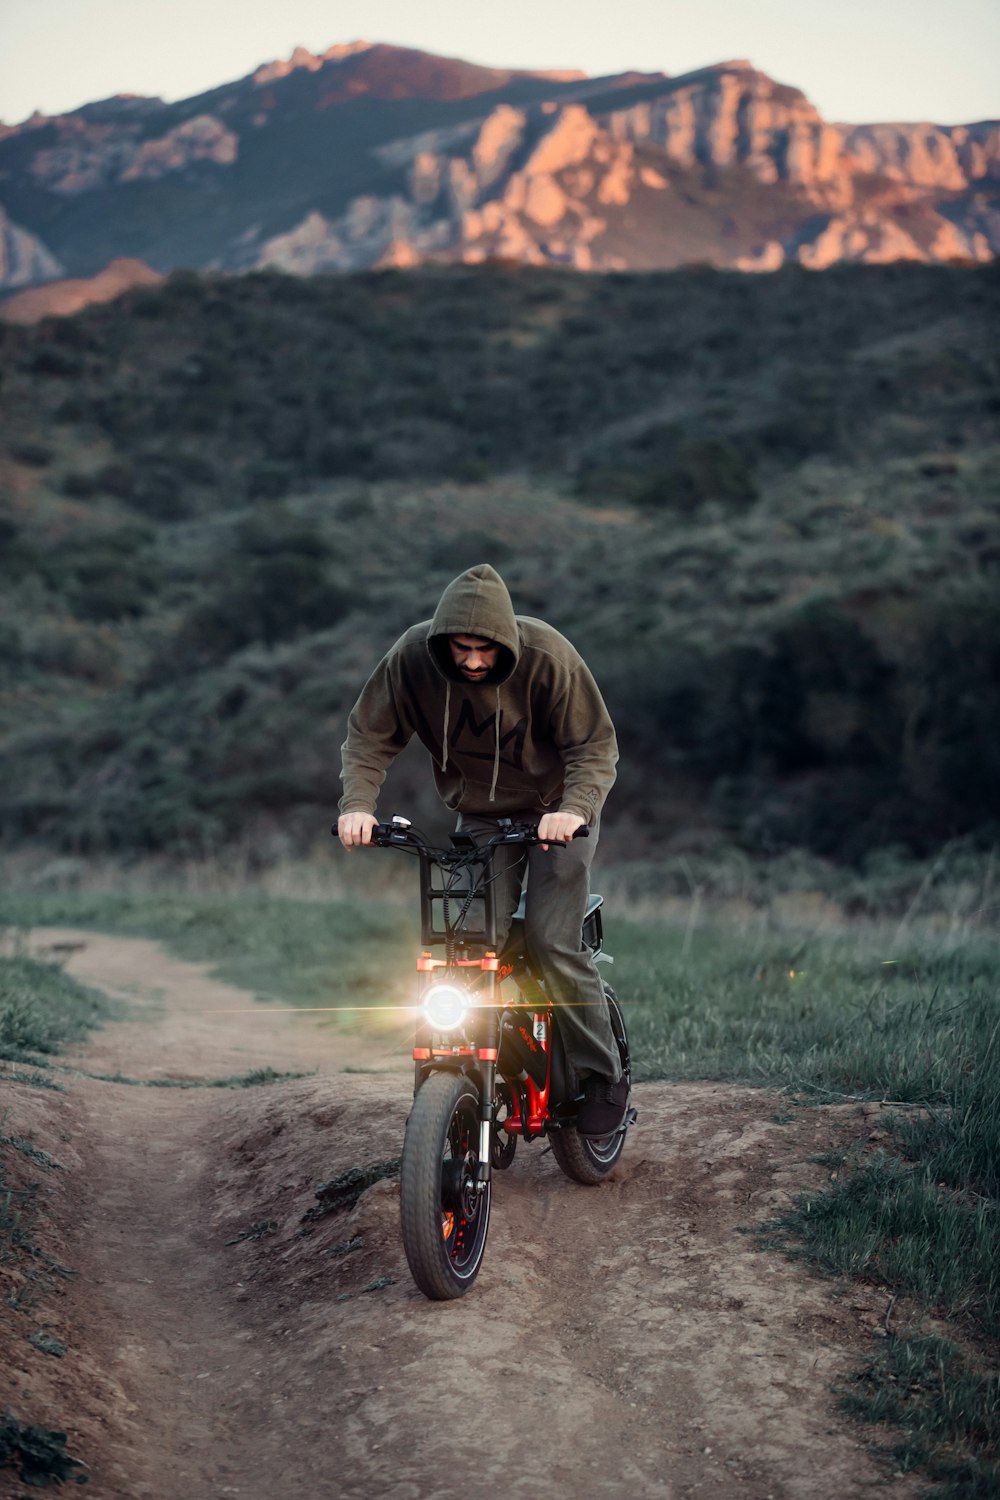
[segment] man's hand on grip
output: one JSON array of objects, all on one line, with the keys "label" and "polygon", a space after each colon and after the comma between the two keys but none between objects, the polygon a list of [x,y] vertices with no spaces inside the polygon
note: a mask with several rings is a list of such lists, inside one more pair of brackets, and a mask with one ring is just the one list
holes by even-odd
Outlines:
[{"label": "man's hand on grip", "polygon": [[585,819],[577,814],[560,812],[544,814],[538,825],[538,836],[544,849],[548,848],[547,840],[567,842],[573,837],[574,832],[584,824]]},{"label": "man's hand on grip", "polygon": [[376,827],[377,819],[373,814],[366,812],[348,812],[339,817],[337,826],[338,836],[345,849],[349,851],[356,846],[370,846],[372,831]]}]

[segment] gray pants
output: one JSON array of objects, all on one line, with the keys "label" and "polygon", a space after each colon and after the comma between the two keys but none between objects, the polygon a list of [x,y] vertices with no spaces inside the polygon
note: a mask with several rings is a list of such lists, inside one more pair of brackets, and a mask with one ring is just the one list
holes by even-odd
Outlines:
[{"label": "gray pants", "polygon": [[[582,942],[581,929],[590,887],[589,875],[596,848],[598,830],[592,828],[590,838],[570,841],[565,848],[499,847],[494,854],[498,947],[505,941],[527,869],[525,936],[529,960],[553,1003],[564,1008],[560,1015],[560,1028],[567,1060],[580,1077],[594,1072],[617,1082],[621,1075],[620,1057],[612,1032],[603,985],[589,949]],[[464,813],[460,815],[458,828],[481,842],[497,833],[497,820]],[[514,821],[537,821],[537,814],[515,815]]]}]

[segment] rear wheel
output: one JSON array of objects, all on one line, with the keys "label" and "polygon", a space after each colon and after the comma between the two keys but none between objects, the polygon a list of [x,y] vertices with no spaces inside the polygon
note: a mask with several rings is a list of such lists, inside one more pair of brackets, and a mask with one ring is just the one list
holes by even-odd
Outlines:
[{"label": "rear wheel", "polygon": [[418,1288],[431,1300],[449,1300],[463,1295],[476,1279],[485,1250],[491,1203],[491,1182],[477,1186],[480,1099],[476,1086],[461,1074],[441,1072],[431,1074],[417,1092],[405,1132],[401,1165],[401,1233],[406,1257]]},{"label": "rear wheel", "polygon": [[[622,1129],[604,1137],[581,1137],[574,1126],[564,1125],[551,1133],[550,1138],[553,1156],[563,1172],[574,1181],[583,1185],[596,1185],[609,1175],[617,1164],[624,1147],[626,1132]],[[613,990],[605,983],[604,988],[609,1008],[612,1030],[618,1046],[624,1077],[631,1083],[630,1058],[626,1028],[619,1004]]]}]

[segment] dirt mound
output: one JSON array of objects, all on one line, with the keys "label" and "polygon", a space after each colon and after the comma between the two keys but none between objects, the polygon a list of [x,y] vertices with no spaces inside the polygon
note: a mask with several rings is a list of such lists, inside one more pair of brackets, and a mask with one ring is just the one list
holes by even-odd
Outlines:
[{"label": "dirt mound", "polygon": [[[54,1288],[37,1311],[69,1345],[58,1362],[26,1343],[22,1324],[2,1327],[18,1415],[69,1427],[69,1451],[89,1463],[94,1500],[189,1500],[191,1494],[405,1500],[512,1495],[679,1497],[711,1492],[720,1500],[860,1496],[882,1481],[858,1430],[840,1421],[832,1391],[884,1309],[852,1292],[850,1304],[786,1259],[760,1251],[746,1230],[824,1174],[809,1158],[871,1128],[854,1108],[781,1113],[772,1094],[720,1085],[645,1085],[636,1092],[640,1118],[615,1177],[594,1190],[567,1182],[543,1146],[519,1146],[512,1170],[497,1180],[487,1259],[474,1291],[458,1303],[430,1304],[412,1286],[398,1236],[398,1183],[392,1173],[409,1104],[410,1076],[405,1055],[383,1076],[340,1071],[365,1044],[264,1010],[238,1039],[241,1059],[252,1029],[263,1061],[308,1054],[318,1076],[251,1090],[151,1088],[77,1078],[62,1097],[15,1086],[6,1091],[39,1145],[66,1157],[48,1198],[54,1244],[78,1274]],[[142,980],[146,1005],[94,1038],[94,1056],[124,1060],[155,1072],[180,1064],[169,1037],[192,1034],[191,995],[199,995],[197,1072],[232,1071],[234,1039],[219,1015],[214,1052],[202,971],[150,953],[150,945],[101,937],[72,957],[71,967],[94,982],[113,960],[118,993]],[[382,1175],[352,1205],[327,1213],[316,1187],[352,1169],[374,1165]]]}]

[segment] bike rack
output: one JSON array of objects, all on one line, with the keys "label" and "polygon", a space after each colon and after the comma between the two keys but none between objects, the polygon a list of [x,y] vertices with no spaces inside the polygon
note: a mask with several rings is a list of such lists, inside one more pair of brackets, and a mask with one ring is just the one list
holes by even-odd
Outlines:
[{"label": "bike rack", "polygon": [[[454,868],[425,856],[420,859],[421,934],[423,946],[448,944],[449,938],[459,943],[476,943],[495,949],[497,929],[493,884],[488,884],[475,891],[476,871],[482,873],[489,859],[488,854],[470,862],[467,849],[462,848],[463,862]],[[444,918],[446,909],[451,908],[456,912],[465,910],[460,934],[448,931]],[[455,884],[455,876],[466,874],[468,879]],[[468,918],[479,918],[479,925],[471,925]]]}]

